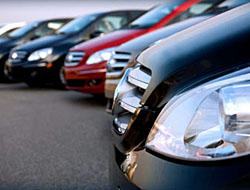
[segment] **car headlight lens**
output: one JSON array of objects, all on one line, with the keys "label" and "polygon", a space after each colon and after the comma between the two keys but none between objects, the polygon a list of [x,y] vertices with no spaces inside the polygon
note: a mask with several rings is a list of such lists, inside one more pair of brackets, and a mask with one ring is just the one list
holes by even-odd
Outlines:
[{"label": "car headlight lens", "polygon": [[182,94],[178,95],[168,102],[157,119],[147,139],[146,147],[167,156],[183,160],[193,160],[206,161],[226,159],[245,155],[250,153],[250,80],[250,74],[244,71],[240,71],[244,73],[237,72],[236,76],[224,77],[200,86]]},{"label": "car headlight lens", "polygon": [[115,48],[116,47],[111,47],[113,48],[108,48],[97,52],[91,55],[88,59],[86,63],[87,64],[94,64],[99,63],[104,61],[108,61],[110,59]]},{"label": "car headlight lens", "polygon": [[31,54],[28,58],[28,61],[36,61],[38,60],[47,58],[48,56],[52,54],[53,50],[53,48],[43,48],[45,49],[38,50],[32,53]]}]

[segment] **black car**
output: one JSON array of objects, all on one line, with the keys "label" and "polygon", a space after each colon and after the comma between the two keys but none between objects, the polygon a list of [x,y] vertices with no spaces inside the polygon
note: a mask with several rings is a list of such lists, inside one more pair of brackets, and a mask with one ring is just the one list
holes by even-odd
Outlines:
[{"label": "black car", "polygon": [[[7,68],[10,76],[16,79],[22,80],[31,86],[35,86],[49,82],[54,82],[57,86],[62,87],[64,82],[63,70],[64,60],[69,49],[79,43],[98,36],[121,28],[129,23],[144,13],[146,11],[138,10],[123,10],[119,11],[112,11],[86,15],[75,19],[67,24],[52,35],[44,37],[13,49],[9,57]],[[83,54],[79,51],[79,60]]]},{"label": "black car", "polygon": [[113,189],[155,189],[159,190],[208,189],[216,190],[220,189],[250,189],[250,110],[250,52],[250,3],[248,3],[202,22],[184,30],[154,45],[140,54],[137,60],[138,65],[133,69],[128,69],[116,90],[113,111],[115,117],[112,128],[114,140],[113,157],[111,171]]},{"label": "black car", "polygon": [[6,36],[6,35],[2,38],[0,38],[0,78],[3,79],[4,77],[4,69],[5,63],[8,58],[11,49],[15,47],[44,36],[50,34],[54,31],[58,29],[66,23],[70,21],[72,19],[68,18],[63,18],[61,19],[53,19],[36,21],[28,24],[10,33]]},{"label": "black car", "polygon": [[180,31],[184,29],[207,19],[211,17],[226,11],[241,5],[250,1],[248,0],[217,0],[219,1],[211,0],[204,0],[192,5],[189,9],[183,12],[172,20],[166,27],[142,36],[123,44],[116,48],[110,59],[107,63],[107,68],[105,84],[105,96],[108,100],[107,111],[109,112],[112,105],[113,97],[115,89],[120,80],[127,68],[134,67],[136,63],[135,59],[138,55],[141,52],[153,44]]}]

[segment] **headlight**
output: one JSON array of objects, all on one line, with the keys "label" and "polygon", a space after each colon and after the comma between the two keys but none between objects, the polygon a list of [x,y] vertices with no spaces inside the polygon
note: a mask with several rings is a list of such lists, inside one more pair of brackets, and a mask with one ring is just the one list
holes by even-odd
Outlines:
[{"label": "headlight", "polygon": [[108,61],[110,59],[113,52],[115,48],[115,47],[111,48],[108,48],[97,52],[90,56],[87,61],[86,64],[94,64],[99,63],[104,61]]},{"label": "headlight", "polygon": [[205,84],[182,94],[178,95],[168,102],[157,119],[147,139],[146,147],[169,157],[184,160],[193,160],[206,161],[226,159],[245,155],[250,153],[250,80],[249,68],[227,76]]},{"label": "headlight", "polygon": [[34,61],[47,58],[48,56],[52,54],[53,50],[53,48],[43,48],[45,49],[38,50],[32,53],[31,54],[28,58],[28,61]]}]

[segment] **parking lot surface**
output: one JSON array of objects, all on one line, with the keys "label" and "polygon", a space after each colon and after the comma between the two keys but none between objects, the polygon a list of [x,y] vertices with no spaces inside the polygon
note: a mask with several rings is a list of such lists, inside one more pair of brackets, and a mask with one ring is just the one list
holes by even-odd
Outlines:
[{"label": "parking lot surface", "polygon": [[48,88],[30,89],[24,84],[0,84],[0,115],[1,119],[0,130],[0,189],[20,189],[24,190],[29,189],[37,190],[70,189],[108,189],[108,161],[109,153],[108,149],[111,136],[110,130],[106,125],[105,100],[88,95],[81,94],[77,92],[73,92]]}]

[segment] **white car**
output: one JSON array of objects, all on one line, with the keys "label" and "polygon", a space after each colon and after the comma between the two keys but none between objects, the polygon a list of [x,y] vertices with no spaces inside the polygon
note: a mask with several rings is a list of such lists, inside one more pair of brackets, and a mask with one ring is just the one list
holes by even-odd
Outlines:
[{"label": "white car", "polygon": [[0,25],[0,38],[4,37],[5,36],[9,33],[19,28],[24,26],[25,25],[27,24],[24,22],[14,22],[16,23],[11,23]]}]

